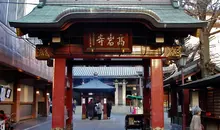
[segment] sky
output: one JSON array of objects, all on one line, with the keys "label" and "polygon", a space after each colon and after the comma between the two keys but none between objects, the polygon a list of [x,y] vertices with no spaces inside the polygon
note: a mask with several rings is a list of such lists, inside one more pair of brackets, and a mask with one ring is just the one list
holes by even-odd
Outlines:
[{"label": "sky", "polygon": [[[29,14],[33,9],[33,8],[37,6],[35,5],[26,4],[26,8],[25,15]],[[34,3],[38,4],[39,2],[39,0],[26,0],[25,3]]]}]

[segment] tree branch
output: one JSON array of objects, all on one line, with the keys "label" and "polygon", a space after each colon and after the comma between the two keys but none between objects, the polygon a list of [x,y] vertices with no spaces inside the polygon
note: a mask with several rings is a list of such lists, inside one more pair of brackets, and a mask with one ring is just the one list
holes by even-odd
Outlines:
[{"label": "tree branch", "polygon": [[218,18],[220,15],[220,11],[218,10],[217,9],[214,13],[213,11],[214,15],[212,16],[212,20],[208,23],[207,28],[207,29],[209,33],[216,22]]},{"label": "tree branch", "polygon": [[220,30],[217,30],[217,31],[210,33],[210,36],[215,34],[220,33]]}]

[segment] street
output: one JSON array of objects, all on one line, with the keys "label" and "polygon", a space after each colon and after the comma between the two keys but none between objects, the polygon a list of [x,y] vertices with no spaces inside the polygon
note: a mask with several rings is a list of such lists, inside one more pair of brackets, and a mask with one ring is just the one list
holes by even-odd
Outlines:
[{"label": "street", "polygon": [[[121,114],[113,114],[111,119],[109,120],[81,120],[81,115],[79,114],[75,115],[74,116],[74,121],[73,119],[74,124],[72,125],[74,125],[73,129],[76,130],[124,130],[124,123],[125,115]],[[33,120],[18,124],[15,130],[50,130],[51,128],[51,116],[47,118],[40,118],[37,120]],[[167,115],[165,112],[165,130],[170,130],[169,119],[168,120]]]}]

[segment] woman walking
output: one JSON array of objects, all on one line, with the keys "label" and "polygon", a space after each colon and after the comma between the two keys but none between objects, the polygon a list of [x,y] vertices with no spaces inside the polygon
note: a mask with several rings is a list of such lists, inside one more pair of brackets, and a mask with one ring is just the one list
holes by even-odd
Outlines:
[{"label": "woman walking", "polygon": [[196,106],[193,110],[193,114],[192,112],[193,115],[190,126],[190,130],[203,130],[203,127],[201,123],[201,116],[200,118],[201,112],[202,110],[198,107],[200,106]]}]

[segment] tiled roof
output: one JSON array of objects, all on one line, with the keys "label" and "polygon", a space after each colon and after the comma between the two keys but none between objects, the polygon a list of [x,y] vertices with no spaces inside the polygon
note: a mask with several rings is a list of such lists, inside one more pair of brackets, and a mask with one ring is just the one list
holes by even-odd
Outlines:
[{"label": "tiled roof", "polygon": [[171,0],[108,0],[110,1],[106,0],[105,1],[103,0],[74,0],[76,1],[70,0],[47,0],[46,3],[49,4],[93,4],[95,3],[114,4],[114,3],[117,4],[115,3],[119,4],[123,3],[123,4],[127,3],[125,4],[171,4]]},{"label": "tiled roof", "polygon": [[82,92],[89,92],[87,93],[92,92],[114,92],[115,90],[115,88],[104,83],[97,79],[94,79],[84,84],[74,87],[74,89],[79,91]]},{"label": "tiled roof", "polygon": [[90,77],[94,76],[94,73],[96,73],[99,75],[97,76],[104,77],[113,77],[111,76],[125,77],[138,76],[138,74],[136,70],[138,68],[132,67],[73,67],[73,75],[77,77]]},{"label": "tiled roof", "polygon": [[[203,27],[206,23],[202,21],[200,21],[186,14],[183,9],[176,9],[170,4],[142,4],[136,5],[138,4],[126,5],[108,5],[110,4],[102,5],[93,5],[95,4],[87,5],[79,5],[81,4],[75,5],[74,4],[68,5],[69,4],[64,5],[60,4],[56,5],[46,5],[42,7],[37,7],[29,14],[20,19],[13,21],[10,22],[11,26],[18,27],[25,27],[24,23],[29,24],[35,24],[32,26],[36,26],[44,23],[45,24],[50,24],[51,26],[56,24],[60,22],[63,17],[67,16],[74,15],[74,18],[86,18],[86,17],[90,18],[94,18],[95,17],[91,14],[98,14],[96,16],[97,18],[99,13],[100,17],[117,18],[125,18],[132,17],[146,19],[146,17],[150,17],[156,21],[157,21],[157,26],[162,28],[174,26],[175,27],[181,27],[185,26],[190,27]],[[103,15],[104,14],[109,14],[107,15]],[[114,14],[118,14],[117,16]]]},{"label": "tiled roof", "polygon": [[[200,70],[198,64],[199,64],[199,60],[198,60],[191,62],[190,65],[186,66],[186,67],[183,71],[184,75],[190,75],[191,73],[198,72]],[[178,79],[182,78],[181,77],[181,73],[182,75],[181,71],[177,71],[179,70],[176,71],[169,77],[164,80],[164,84],[168,84],[172,81]]]},{"label": "tiled roof", "polygon": [[[143,67],[139,66],[133,67],[120,66],[114,67],[84,67],[80,66],[78,67],[73,67],[73,76],[78,77],[93,77],[96,72],[100,77],[116,77],[114,76],[121,77],[137,77],[139,73],[143,75],[144,73]],[[176,67],[171,65],[170,67],[163,67],[164,73],[170,73],[174,71],[175,71]]]}]

